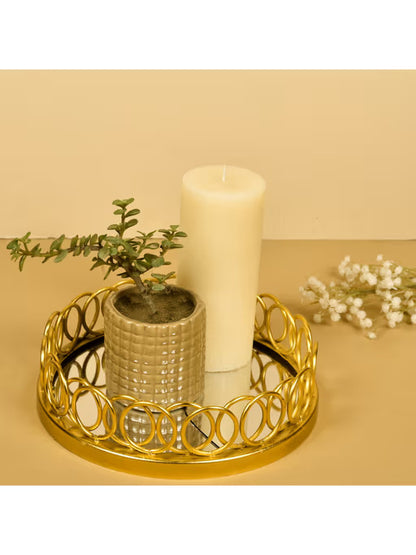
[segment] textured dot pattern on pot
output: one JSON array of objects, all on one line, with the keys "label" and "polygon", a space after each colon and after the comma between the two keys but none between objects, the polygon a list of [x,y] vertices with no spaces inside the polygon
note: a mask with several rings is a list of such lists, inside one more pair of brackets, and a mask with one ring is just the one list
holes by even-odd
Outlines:
[{"label": "textured dot pattern on pot", "polygon": [[104,305],[104,339],[105,347],[104,368],[106,375],[107,396],[128,395],[142,401],[149,401],[165,407],[178,402],[201,402],[204,388],[206,312],[204,303],[193,293],[177,287],[171,287],[177,291],[185,291],[192,300],[193,309],[190,315],[175,321],[163,323],[149,323],[134,319],[120,312],[118,302],[125,292],[131,291],[134,286],[126,286],[110,294]]}]

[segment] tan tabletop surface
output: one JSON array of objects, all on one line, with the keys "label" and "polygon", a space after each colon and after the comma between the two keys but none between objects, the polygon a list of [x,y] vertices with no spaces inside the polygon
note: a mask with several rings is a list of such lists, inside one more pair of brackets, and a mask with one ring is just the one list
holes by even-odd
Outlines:
[{"label": "tan tabletop surface", "polygon": [[[0,319],[1,365],[0,410],[1,428],[0,484],[34,484],[145,485],[179,484],[236,485],[309,484],[328,485],[416,484],[416,327],[405,325],[383,332],[377,340],[372,341],[365,338],[360,331],[347,324],[312,325],[313,338],[319,342],[317,373],[320,396],[318,420],[310,436],[296,450],[276,462],[253,471],[223,478],[186,481],[160,480],[141,477],[106,469],[76,456],[54,441],[40,424],[36,409],[36,384],[39,366],[39,349],[44,326],[49,315],[56,309],[61,309],[79,293],[100,288],[111,280],[103,281],[100,271],[89,272],[90,261],[84,258],[70,259],[60,264],[42,265],[39,260],[28,260],[22,274],[10,260],[5,247],[8,241],[0,240],[2,310]],[[379,253],[404,265],[416,266],[414,241],[299,241],[263,241],[259,292],[274,293],[293,312],[301,312],[307,317],[312,316],[309,307],[301,304],[298,289],[311,274],[327,280],[345,254],[362,263],[372,262]]]}]

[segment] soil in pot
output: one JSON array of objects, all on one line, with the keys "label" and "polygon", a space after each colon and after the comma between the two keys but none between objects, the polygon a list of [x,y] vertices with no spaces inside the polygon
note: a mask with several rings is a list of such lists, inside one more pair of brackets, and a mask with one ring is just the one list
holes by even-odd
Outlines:
[{"label": "soil in pot", "polygon": [[170,286],[165,291],[147,295],[147,299],[140,293],[136,287],[132,287],[122,291],[117,297],[114,303],[116,309],[122,314],[128,318],[142,322],[153,324],[157,324],[178,321],[191,315],[195,308],[195,301],[192,294],[184,289]]}]

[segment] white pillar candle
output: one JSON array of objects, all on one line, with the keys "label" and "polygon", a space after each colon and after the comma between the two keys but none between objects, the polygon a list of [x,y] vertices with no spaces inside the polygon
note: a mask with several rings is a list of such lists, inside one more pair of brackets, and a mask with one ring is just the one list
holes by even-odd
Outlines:
[{"label": "white pillar candle", "polygon": [[184,248],[180,253],[177,276],[178,284],[195,292],[205,301],[207,313],[206,348],[206,372],[221,372],[247,368],[248,380],[251,358],[261,246],[263,205],[265,182],[262,177],[246,169],[235,167],[218,165],[196,168],[187,172],[183,178],[181,202],[181,227],[189,235],[184,241]]}]

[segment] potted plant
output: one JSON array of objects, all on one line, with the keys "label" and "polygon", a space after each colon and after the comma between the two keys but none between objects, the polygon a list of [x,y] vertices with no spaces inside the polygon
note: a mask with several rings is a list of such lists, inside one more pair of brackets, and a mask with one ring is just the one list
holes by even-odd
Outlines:
[{"label": "potted plant", "polygon": [[[167,406],[181,401],[200,402],[203,395],[205,352],[205,305],[193,292],[166,283],[174,276],[174,272],[160,273],[160,267],[172,264],[164,257],[170,250],[182,247],[180,240],[187,235],[176,225],[146,233],[139,231],[132,237],[126,237],[126,231],[139,223],[135,217],[141,211],[130,206],[135,199],[113,200],[119,221],[107,227],[111,234],[97,234],[67,238],[63,235],[53,241],[45,251],[38,244],[31,246],[30,231],[22,237],[13,239],[7,246],[14,261],[18,261],[20,271],[28,257],[42,258],[44,263],[51,259],[58,263],[69,256],[92,256],[92,269],[102,267],[107,269],[105,279],[114,271],[124,278],[131,278],[135,284],[127,284],[110,294],[104,305],[104,325],[105,365],[107,392],[109,397],[128,395],[140,400]],[[142,278],[145,273],[150,273],[152,277]]]}]

